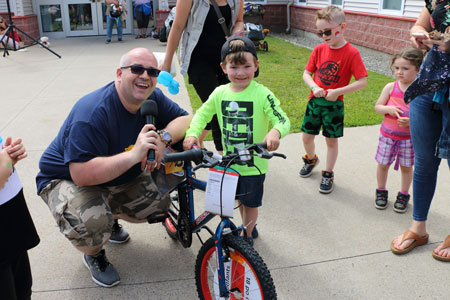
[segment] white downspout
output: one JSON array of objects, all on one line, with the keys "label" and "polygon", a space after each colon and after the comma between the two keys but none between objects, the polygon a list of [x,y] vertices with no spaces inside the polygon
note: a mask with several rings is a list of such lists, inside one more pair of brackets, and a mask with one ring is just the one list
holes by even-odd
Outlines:
[{"label": "white downspout", "polygon": [[290,13],[290,7],[294,2],[294,0],[290,0],[287,5],[287,24],[286,33],[289,34],[291,30],[291,26]]}]

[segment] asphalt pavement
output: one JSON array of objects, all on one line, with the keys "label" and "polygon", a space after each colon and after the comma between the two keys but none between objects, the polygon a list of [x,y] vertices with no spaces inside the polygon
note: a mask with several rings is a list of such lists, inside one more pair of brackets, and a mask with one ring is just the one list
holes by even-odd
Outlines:
[{"label": "asphalt pavement", "polygon": [[[319,194],[320,168],[325,165],[326,151],[323,136],[316,138],[317,152],[322,161],[310,178],[299,178],[298,172],[302,165],[301,158],[303,151],[300,134],[290,134],[282,140],[279,151],[287,155],[288,159],[272,159],[266,181],[264,198],[258,222],[259,236],[254,246],[266,263],[274,280],[279,299],[378,299],[448,299],[448,285],[450,278],[450,264],[437,261],[431,257],[432,250],[450,233],[449,185],[450,173],[446,161],[441,164],[435,197],[429,214],[428,229],[430,236],[429,244],[418,248],[406,255],[396,257],[389,249],[390,241],[405,230],[411,222],[412,202],[406,214],[395,213],[392,208],[400,183],[400,173],[391,170],[388,181],[390,197],[388,209],[381,211],[374,208],[376,182],[376,163],[374,159],[378,140],[379,126],[345,128],[344,136],[339,142],[340,151],[335,171],[335,189],[330,195]],[[35,177],[38,171],[38,159],[55,136],[74,103],[82,96],[112,81],[121,55],[133,47],[146,47],[153,51],[164,52],[166,46],[157,40],[145,39],[136,40],[131,36],[125,36],[123,43],[104,44],[104,37],[69,38],[50,41],[52,49],[61,55],[61,59],[37,45],[0,58],[1,90],[0,103],[0,132],[2,136],[22,137],[30,156],[17,165],[29,208],[41,238],[41,243],[29,252],[34,279],[32,299],[197,299],[194,275],[195,262],[201,243],[195,238],[191,247],[186,249],[169,238],[160,224],[137,224],[121,223],[131,236],[131,240],[125,245],[106,244],[107,256],[121,274],[121,284],[113,288],[103,288],[96,285],[82,262],[82,256],[60,233],[46,205],[36,194]],[[179,75],[175,78],[182,84],[180,94],[170,97],[188,111],[192,112],[183,79]],[[203,195],[197,194],[197,211],[202,207]],[[205,172],[199,172],[199,177],[205,177]],[[235,221],[239,224],[240,218],[236,214]]]}]

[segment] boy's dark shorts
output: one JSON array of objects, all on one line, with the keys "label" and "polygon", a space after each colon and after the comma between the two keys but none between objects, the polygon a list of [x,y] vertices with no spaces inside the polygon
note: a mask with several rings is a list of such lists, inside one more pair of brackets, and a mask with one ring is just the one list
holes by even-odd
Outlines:
[{"label": "boy's dark shorts", "polygon": [[236,194],[236,198],[244,205],[248,207],[256,208],[262,206],[262,201],[264,188],[265,174],[260,175],[240,176],[239,179]]},{"label": "boy's dark shorts", "polygon": [[307,107],[301,128],[303,132],[314,135],[318,135],[322,126],[322,135],[329,138],[338,138],[343,136],[344,120],[344,105],[341,100],[329,101],[324,98],[313,98],[308,102]]}]

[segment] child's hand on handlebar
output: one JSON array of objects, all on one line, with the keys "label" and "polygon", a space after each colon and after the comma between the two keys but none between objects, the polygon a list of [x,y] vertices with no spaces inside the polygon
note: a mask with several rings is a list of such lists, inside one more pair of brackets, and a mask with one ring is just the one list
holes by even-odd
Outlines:
[{"label": "child's hand on handlebar", "polygon": [[183,148],[184,150],[188,150],[192,149],[193,145],[195,144],[199,144],[197,138],[196,138],[192,136],[188,136],[190,137],[185,137],[183,144]]},{"label": "child's hand on handlebar", "polygon": [[267,134],[264,139],[263,141],[267,143],[267,150],[269,151],[273,151],[277,150],[280,144],[280,132],[276,129],[271,129]]}]

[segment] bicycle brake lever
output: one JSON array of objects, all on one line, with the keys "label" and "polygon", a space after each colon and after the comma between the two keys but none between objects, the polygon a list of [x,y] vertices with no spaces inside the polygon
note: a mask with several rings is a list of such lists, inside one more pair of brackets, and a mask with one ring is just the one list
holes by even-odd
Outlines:
[{"label": "bicycle brake lever", "polygon": [[265,151],[261,153],[256,154],[258,155],[257,156],[265,159],[269,159],[273,157],[273,154],[266,151]]},{"label": "bicycle brake lever", "polygon": [[271,154],[274,156],[280,157],[284,159],[288,158],[287,157],[285,154],[279,153],[278,153],[275,152]]},{"label": "bicycle brake lever", "polygon": [[197,165],[192,168],[192,171],[195,171],[201,168],[203,168],[207,167],[207,164],[201,163]]},{"label": "bicycle brake lever", "polygon": [[212,168],[218,165],[219,163],[219,161],[212,161],[214,162],[207,163],[203,163],[199,164],[192,168],[194,169],[191,170],[195,171],[199,169],[200,168]]}]

